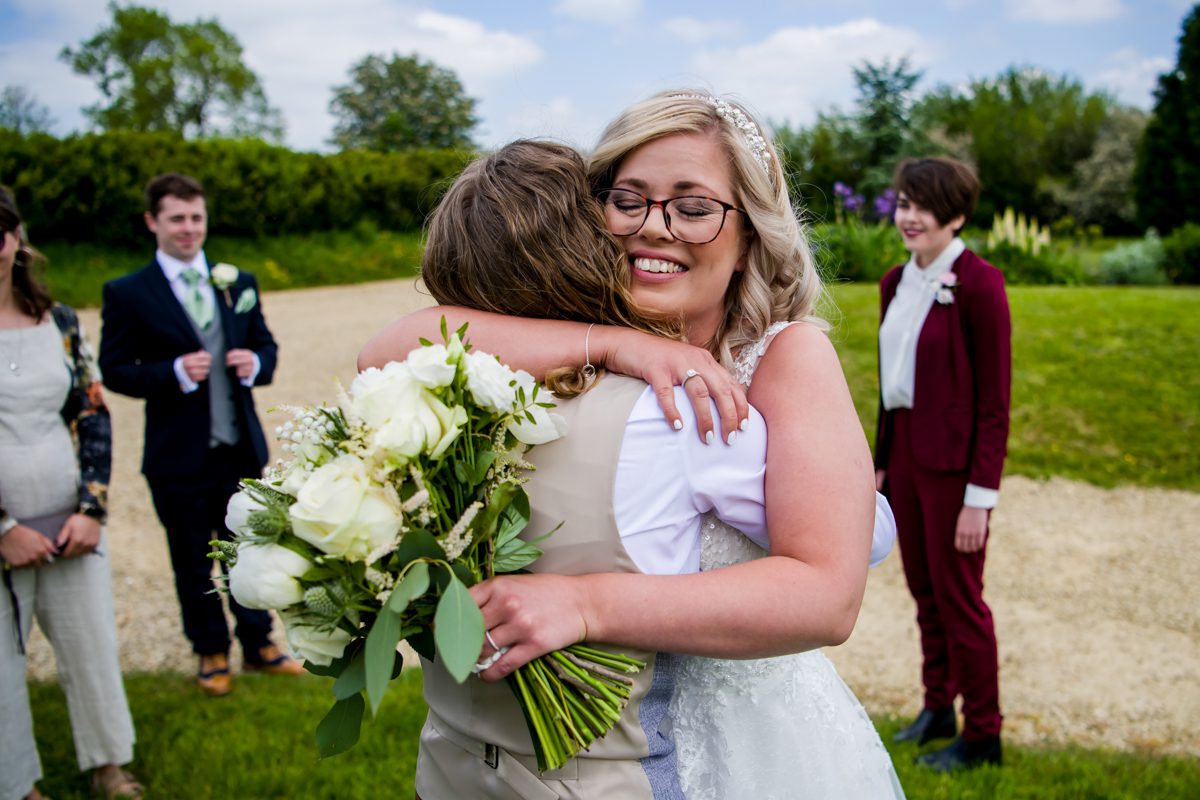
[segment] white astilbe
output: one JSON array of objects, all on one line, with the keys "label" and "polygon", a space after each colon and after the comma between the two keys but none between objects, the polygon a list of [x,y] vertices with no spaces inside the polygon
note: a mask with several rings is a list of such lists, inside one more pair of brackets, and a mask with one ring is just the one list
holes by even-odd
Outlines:
[{"label": "white astilbe", "polygon": [[468,529],[482,506],[482,502],[476,501],[468,507],[446,536],[443,546],[448,560],[452,561],[460,556],[470,543],[471,538],[468,534]]},{"label": "white astilbe", "polygon": [[401,505],[401,508],[404,513],[410,514],[428,505],[430,499],[430,495],[427,489],[421,489]]},{"label": "white astilbe", "polygon": [[389,589],[394,585],[395,581],[394,576],[384,571],[378,570],[373,567],[368,566],[365,571],[364,576],[367,581],[376,587],[383,589]]}]

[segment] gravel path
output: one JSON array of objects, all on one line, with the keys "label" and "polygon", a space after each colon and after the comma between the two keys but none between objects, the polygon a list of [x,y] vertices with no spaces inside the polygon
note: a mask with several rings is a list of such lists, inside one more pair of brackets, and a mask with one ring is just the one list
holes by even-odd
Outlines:
[{"label": "gravel path", "polygon": [[[1106,490],[1058,478],[1044,483],[1017,477],[1006,479],[1002,501],[994,516],[986,593],[994,611],[1001,649],[1002,705],[1006,713],[1006,736],[1017,742],[1070,742],[1130,750],[1200,754],[1200,536],[1200,493],[1129,488]],[[140,402],[110,395],[116,442],[109,540],[122,662],[126,671],[173,670],[188,673],[195,667],[180,629],[165,541],[138,471],[142,440]],[[275,385],[258,391],[258,404],[269,429],[277,424],[265,410],[277,403],[307,403],[332,398],[334,378],[351,381],[357,348],[392,317],[428,303],[407,280],[269,294],[263,299],[270,324],[282,347]],[[859,623],[849,643],[828,653],[871,712],[915,713],[919,706],[919,652],[912,600],[907,593],[897,552],[872,573]],[[37,679],[54,677],[53,655],[36,631],[29,647],[29,670]],[[84,323],[94,340],[100,330],[96,312],[83,312]]]}]

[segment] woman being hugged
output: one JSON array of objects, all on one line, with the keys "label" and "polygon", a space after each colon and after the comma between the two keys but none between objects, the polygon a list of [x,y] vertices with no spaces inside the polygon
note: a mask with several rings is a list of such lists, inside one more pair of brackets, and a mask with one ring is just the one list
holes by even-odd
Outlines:
[{"label": "woman being hugged", "polygon": [[0,188],[0,555],[5,589],[0,592],[0,799],[41,798],[34,784],[41,776],[25,679],[25,642],[35,616],[54,649],[72,723],[79,769],[92,771],[92,788],[106,797],[141,797],[142,786],[119,766],[132,760],[134,733],[119,666],[109,564],[102,531],[111,461],[111,427],[90,350],[73,309],[54,302],[31,272],[36,254],[26,240],[12,195]]},{"label": "woman being hugged", "polygon": [[963,696],[964,731],[946,748],[920,757],[920,763],[944,771],[1001,761],[997,647],[991,611],[982,596],[989,514],[997,501],[1009,427],[1011,323],[1002,273],[969,250],[957,235],[973,211],[981,188],[969,166],[944,157],[902,161],[894,177],[899,199],[894,221],[912,258],[886,274],[881,283],[880,370],[881,402],[876,450],[877,483],[894,508],[906,579],[917,606],[923,656],[924,708],[913,723],[898,733],[895,740],[922,743],[956,734],[955,697]]}]

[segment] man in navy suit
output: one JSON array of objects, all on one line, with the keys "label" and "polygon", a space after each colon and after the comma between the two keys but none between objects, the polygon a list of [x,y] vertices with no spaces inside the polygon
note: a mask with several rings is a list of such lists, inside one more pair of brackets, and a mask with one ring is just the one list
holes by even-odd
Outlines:
[{"label": "man in navy suit", "polygon": [[[146,267],[103,286],[102,333],[99,360],[105,385],[113,391],[145,400],[145,432],[142,470],[167,537],[185,633],[199,659],[197,683],[208,695],[225,695],[233,688],[228,662],[230,639],[220,595],[213,591],[210,539],[232,536],[224,524],[226,506],[241,478],[260,475],[269,455],[254,405],[251,387],[272,382],[278,348],[264,320],[254,276],[221,263],[211,269],[203,251],[208,213],[203,188],[192,178],[174,173],[156,177],[147,185],[145,223],[158,242],[155,257]],[[301,665],[279,651],[270,641],[271,620],[267,611],[246,609],[227,594],[246,666],[278,674],[298,674]]]}]

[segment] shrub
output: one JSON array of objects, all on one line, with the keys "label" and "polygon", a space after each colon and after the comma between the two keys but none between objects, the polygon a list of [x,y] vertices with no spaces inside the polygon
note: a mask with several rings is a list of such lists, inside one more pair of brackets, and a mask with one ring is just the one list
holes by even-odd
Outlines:
[{"label": "shrub", "polygon": [[1102,255],[1098,262],[1094,276],[1095,282],[1105,284],[1132,285],[1160,285],[1168,283],[1168,277],[1164,267],[1166,256],[1163,242],[1152,228],[1142,240],[1120,244]]},{"label": "shrub", "polygon": [[1174,284],[1200,284],[1200,224],[1189,222],[1176,229],[1162,242],[1165,258],[1163,267],[1167,276]]},{"label": "shrub", "polygon": [[402,231],[418,228],[437,201],[440,191],[461,169],[470,155],[459,151],[431,150],[389,154],[352,152],[330,155],[295,152],[257,140],[214,139],[187,141],[169,134],[121,131],[56,138],[43,133],[26,135],[0,130],[0,180],[14,191],[33,236],[39,241],[88,242],[118,247],[145,245],[142,192],[147,181],[156,174],[174,170],[196,176],[205,186],[209,201],[209,230],[211,234],[254,237],[349,229],[366,222],[385,230]]},{"label": "shrub", "polygon": [[813,228],[812,236],[817,262],[824,278],[851,281],[878,281],[890,267],[906,262],[909,256],[895,228],[887,222],[865,223],[854,216],[845,222],[818,225]]},{"label": "shrub", "polygon": [[1035,253],[1006,241],[1002,241],[981,247],[979,255],[1002,271],[1008,283],[1037,285],[1060,284],[1076,284],[1081,282],[1082,276],[1078,261],[1052,246]]}]

